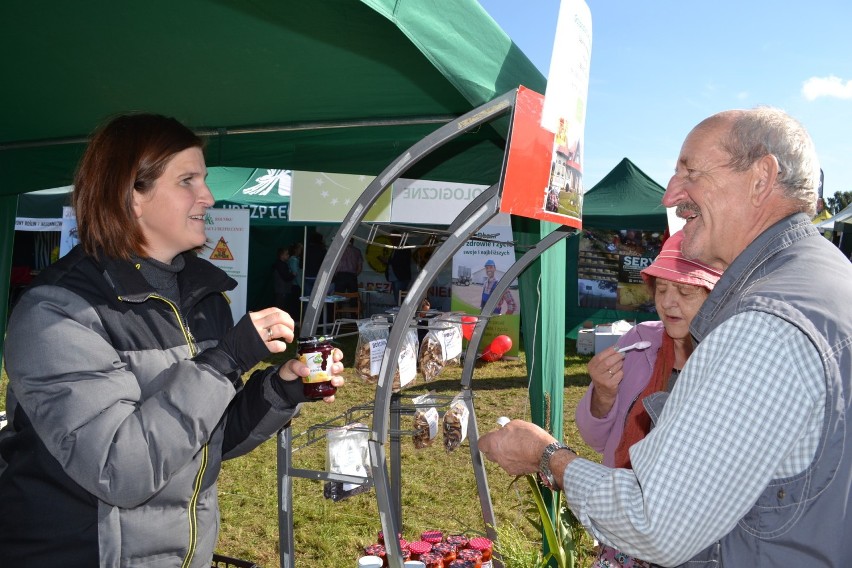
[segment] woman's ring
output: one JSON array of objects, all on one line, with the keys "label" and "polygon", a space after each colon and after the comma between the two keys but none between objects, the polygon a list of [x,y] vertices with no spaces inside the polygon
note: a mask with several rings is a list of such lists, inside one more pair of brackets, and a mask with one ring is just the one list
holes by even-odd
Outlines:
[{"label": "woman's ring", "polygon": [[614,373],[613,373],[612,369],[608,369],[608,372],[610,376],[613,376]]},{"label": "woman's ring", "polygon": [[272,334],[271,327],[267,327],[269,328],[266,328],[267,341],[271,341],[272,339]]}]

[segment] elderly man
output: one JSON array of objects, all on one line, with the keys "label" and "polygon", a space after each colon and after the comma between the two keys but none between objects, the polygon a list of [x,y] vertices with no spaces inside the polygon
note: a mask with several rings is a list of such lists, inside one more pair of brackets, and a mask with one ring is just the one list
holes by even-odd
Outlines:
[{"label": "elderly man", "polygon": [[611,469],[580,458],[537,426],[518,420],[479,439],[479,450],[512,474],[536,472],[564,489],[570,508],[598,539],[629,554],[660,565],[720,566],[847,566],[852,554],[852,439],[850,405],[852,398],[852,271],[849,262],[811,225],[819,173],[814,147],[803,126],[778,109],[760,108],[722,112],[703,121],[688,134],[662,202],[686,220],[682,253],[726,271],[693,321],[691,332],[698,345],[672,392],[646,405],[657,423],[649,435],[630,449],[633,470]]}]

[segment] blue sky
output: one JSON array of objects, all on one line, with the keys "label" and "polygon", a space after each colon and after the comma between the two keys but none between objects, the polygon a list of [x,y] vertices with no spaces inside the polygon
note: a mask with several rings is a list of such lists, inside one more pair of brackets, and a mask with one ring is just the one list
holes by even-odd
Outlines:
[{"label": "blue sky", "polygon": [[[825,193],[828,197],[838,191],[852,191],[852,3],[847,0],[814,0],[807,2],[752,0],[717,0],[713,2],[662,0],[641,3],[634,0],[586,0],[592,15],[592,54],[585,134],[584,187],[592,187],[626,156],[662,186],[666,186],[685,135],[702,119],[723,109],[772,105],[783,109],[805,124],[815,142],[825,176]],[[560,0],[479,0],[483,7],[546,76],[548,69]]]}]

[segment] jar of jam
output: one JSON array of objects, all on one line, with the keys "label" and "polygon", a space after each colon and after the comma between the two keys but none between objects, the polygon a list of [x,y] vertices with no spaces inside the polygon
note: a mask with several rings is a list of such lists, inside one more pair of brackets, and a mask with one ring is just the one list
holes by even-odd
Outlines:
[{"label": "jar of jam", "polygon": [[470,538],[469,547],[482,553],[482,560],[481,564],[482,568],[492,568],[492,556],[493,544],[490,539],[483,537]]},{"label": "jar of jam", "polygon": [[456,559],[446,565],[446,568],[474,568],[474,564],[471,560]]},{"label": "jar of jam", "polygon": [[383,566],[388,566],[386,549],[384,545],[378,544],[372,544],[364,548],[365,555],[368,557],[374,557],[379,558]]},{"label": "jar of jam", "polygon": [[431,531],[425,531],[421,532],[421,540],[427,542],[434,545],[443,541],[443,534],[441,531],[433,530]]},{"label": "jar of jam", "polygon": [[457,559],[462,560],[467,560],[473,562],[473,568],[481,568],[482,564],[482,555],[481,551],[469,548],[464,549],[457,550]]},{"label": "jar of jam", "polygon": [[417,541],[409,543],[408,550],[410,551],[412,560],[419,560],[421,555],[431,552],[432,548],[432,544],[424,541]]},{"label": "jar of jam", "polygon": [[444,563],[445,566],[448,566],[452,561],[456,559],[456,546],[452,544],[445,542],[441,542],[433,545],[432,551],[443,555]]},{"label": "jar of jam", "polygon": [[419,557],[420,562],[424,563],[426,568],[444,568],[443,556],[439,553],[435,552],[429,552],[427,553],[421,554],[420,559]]},{"label": "jar of jam", "polygon": [[469,540],[464,534],[458,534],[454,535],[447,535],[445,541],[456,546],[457,550],[459,550],[467,548]]},{"label": "jar of jam", "polygon": [[330,336],[307,336],[298,338],[298,354],[299,360],[308,366],[310,370],[309,376],[303,378],[304,396],[310,399],[321,399],[336,393],[336,388],[331,383],[331,373],[330,368],[333,362],[332,355],[333,348]]}]

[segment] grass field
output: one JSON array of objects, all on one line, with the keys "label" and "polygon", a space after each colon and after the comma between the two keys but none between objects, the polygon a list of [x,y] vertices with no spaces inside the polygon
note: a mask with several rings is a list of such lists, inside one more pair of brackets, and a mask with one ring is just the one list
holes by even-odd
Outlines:
[{"label": "grass field", "polygon": [[[441,530],[447,533],[481,533],[485,532],[467,441],[452,453],[444,451],[440,436],[431,447],[416,450],[410,440],[403,439],[401,460],[402,480],[403,538],[416,540],[422,530]],[[224,463],[219,485],[222,522],[217,553],[251,561],[265,568],[280,566],[277,503],[276,440],[270,440],[249,455]],[[300,567],[355,566],[364,546],[374,543],[381,526],[374,490],[337,502],[323,498],[322,482],[297,477],[293,482],[292,505],[294,513],[295,565]],[[524,352],[519,360],[480,364],[473,377],[474,404],[481,433],[495,427],[497,417],[530,418]],[[511,558],[506,557],[506,568],[529,568],[541,539],[522,513],[532,504],[527,483],[518,483],[489,461],[485,464],[500,538],[512,547]],[[292,425],[297,449],[293,454],[294,468],[325,470],[325,441],[301,446],[298,435],[314,424],[331,420],[351,407],[373,403],[375,387],[356,378],[351,368],[354,345],[345,345],[348,384],[339,391],[336,404],[314,403],[306,406]],[[586,371],[587,356],[576,356],[572,340],[566,346],[564,404],[564,429],[567,442],[591,460],[600,458],[582,443],[574,424],[574,410],[589,381]],[[405,398],[431,390],[451,396],[460,390],[461,367],[447,367],[435,381],[425,384],[419,375],[414,385],[402,392]],[[587,538],[580,544],[580,567],[590,564],[591,540]],[[0,408],[5,407],[5,372],[0,380]],[[403,417],[402,429],[411,428],[411,417]]]}]

